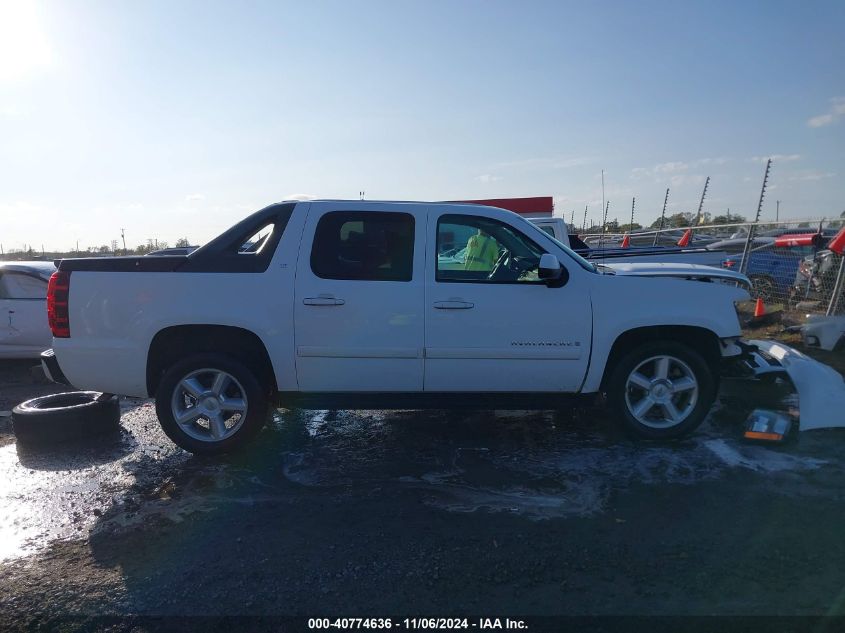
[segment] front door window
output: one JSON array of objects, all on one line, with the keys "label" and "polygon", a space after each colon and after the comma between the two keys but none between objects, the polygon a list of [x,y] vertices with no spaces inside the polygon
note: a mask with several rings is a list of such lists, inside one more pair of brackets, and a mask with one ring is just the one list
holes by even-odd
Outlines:
[{"label": "front door window", "polygon": [[544,251],[525,235],[504,223],[486,217],[459,215],[444,215],[439,218],[437,236],[437,257],[436,280],[440,282],[489,283],[540,283],[538,272],[540,258]]}]

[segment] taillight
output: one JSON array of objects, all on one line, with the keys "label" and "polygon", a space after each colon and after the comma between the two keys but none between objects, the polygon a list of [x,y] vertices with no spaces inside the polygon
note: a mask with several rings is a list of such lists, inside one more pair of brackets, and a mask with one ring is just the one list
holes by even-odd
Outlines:
[{"label": "taillight", "polygon": [[54,337],[59,338],[70,338],[68,300],[69,294],[70,272],[57,271],[53,273],[49,281],[47,296],[47,305],[48,321]]},{"label": "taillight", "polygon": [[722,262],[722,267],[725,268],[733,268],[736,264],[737,263],[733,260],[729,259],[726,260]]},{"label": "taillight", "polygon": [[811,278],[811,265],[806,262],[807,261],[802,261],[799,265],[799,273],[803,276],[807,278]]}]

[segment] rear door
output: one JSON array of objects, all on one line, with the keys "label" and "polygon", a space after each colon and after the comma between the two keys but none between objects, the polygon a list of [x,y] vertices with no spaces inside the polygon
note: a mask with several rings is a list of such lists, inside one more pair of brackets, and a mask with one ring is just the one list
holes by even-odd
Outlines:
[{"label": "rear door", "polygon": [[424,206],[411,204],[374,205],[363,202],[316,202],[311,204],[302,239],[296,273],[294,310],[297,378],[300,390],[306,392],[417,392],[423,389],[424,286],[423,281],[427,216]]},{"label": "rear door", "polygon": [[509,213],[488,208],[487,216],[464,211],[432,210],[429,219],[426,280],[426,331],[425,390],[435,392],[573,392],[579,389],[585,375],[589,358],[592,324],[588,277],[570,258],[562,263],[568,270],[568,280],[561,287],[549,287],[538,279],[538,266],[541,255],[547,251],[538,243],[545,240]]}]

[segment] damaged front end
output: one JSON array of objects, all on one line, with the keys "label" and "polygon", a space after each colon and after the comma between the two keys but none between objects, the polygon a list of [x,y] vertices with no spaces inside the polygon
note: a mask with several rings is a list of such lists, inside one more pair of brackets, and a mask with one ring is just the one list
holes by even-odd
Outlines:
[{"label": "damaged front end", "polygon": [[724,360],[722,375],[726,377],[771,380],[782,379],[792,384],[797,394],[799,409],[799,431],[823,428],[845,428],[845,380],[842,375],[831,367],[815,360],[795,349],[775,341],[754,340],[744,341],[740,340],[735,343],[741,350],[741,354]]}]

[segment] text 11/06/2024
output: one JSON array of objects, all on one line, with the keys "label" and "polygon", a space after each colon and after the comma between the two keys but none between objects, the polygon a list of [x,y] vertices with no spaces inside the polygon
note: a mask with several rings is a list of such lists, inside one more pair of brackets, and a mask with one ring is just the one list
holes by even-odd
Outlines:
[{"label": "text 11/06/2024", "polygon": [[504,618],[452,618],[417,617],[413,618],[308,618],[308,629],[312,630],[329,629],[344,629],[348,630],[367,629],[385,630],[394,629],[423,630],[471,629],[484,630],[520,630],[529,628],[523,620]]}]

